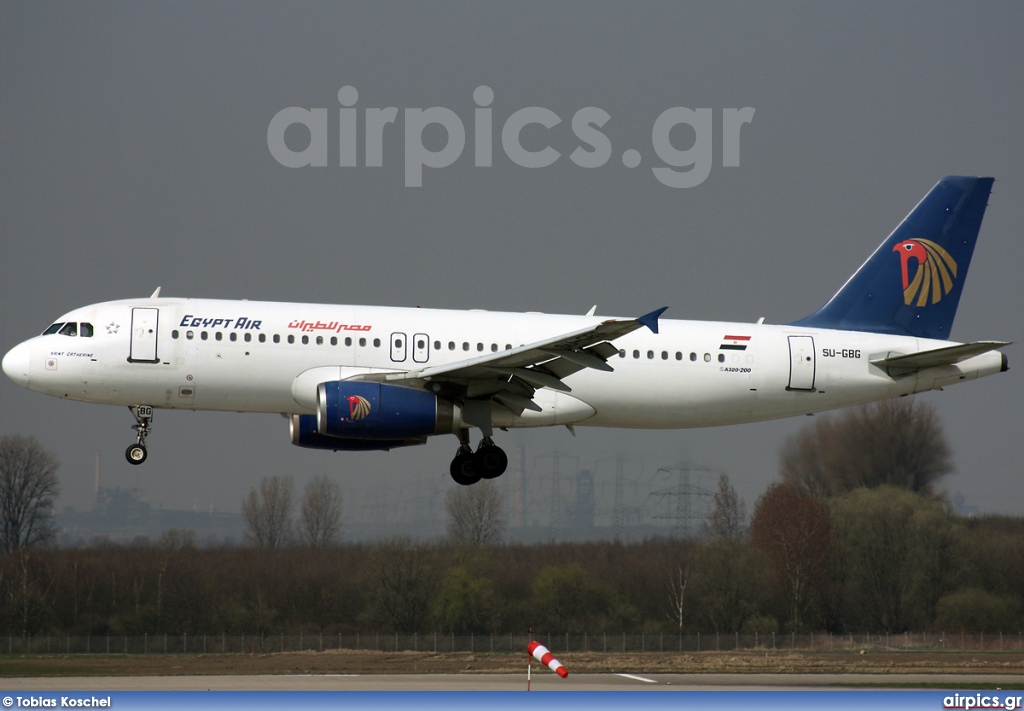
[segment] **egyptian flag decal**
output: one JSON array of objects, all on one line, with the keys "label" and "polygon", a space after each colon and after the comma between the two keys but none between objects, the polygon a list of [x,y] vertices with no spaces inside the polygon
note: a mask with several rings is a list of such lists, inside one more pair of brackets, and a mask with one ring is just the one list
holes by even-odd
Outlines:
[{"label": "egyptian flag decal", "polygon": [[747,349],[747,345],[751,338],[750,336],[736,335],[725,335],[723,338],[723,342],[720,346],[720,350],[728,350],[743,351]]}]

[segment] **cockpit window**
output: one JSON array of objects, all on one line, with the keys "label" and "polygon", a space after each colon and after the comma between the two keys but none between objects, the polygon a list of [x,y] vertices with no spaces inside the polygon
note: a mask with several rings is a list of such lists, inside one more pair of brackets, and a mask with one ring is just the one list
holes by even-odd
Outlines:
[{"label": "cockpit window", "polygon": [[82,337],[92,337],[94,332],[92,324],[84,322],[80,323],[79,334]]},{"label": "cockpit window", "polygon": [[60,329],[59,334],[67,336],[77,336],[77,323],[73,322],[68,322]]},{"label": "cockpit window", "polygon": [[44,331],[42,335],[49,335],[57,333],[64,325],[64,322],[60,322],[53,324]]}]

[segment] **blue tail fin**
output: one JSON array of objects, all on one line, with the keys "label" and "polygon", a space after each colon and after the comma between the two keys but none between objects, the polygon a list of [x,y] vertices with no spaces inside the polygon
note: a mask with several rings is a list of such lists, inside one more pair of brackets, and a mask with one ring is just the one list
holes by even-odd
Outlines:
[{"label": "blue tail fin", "polygon": [[948,340],[993,182],[992,178],[950,176],[939,181],[914,209],[828,303],[813,314],[789,325],[905,335]]}]

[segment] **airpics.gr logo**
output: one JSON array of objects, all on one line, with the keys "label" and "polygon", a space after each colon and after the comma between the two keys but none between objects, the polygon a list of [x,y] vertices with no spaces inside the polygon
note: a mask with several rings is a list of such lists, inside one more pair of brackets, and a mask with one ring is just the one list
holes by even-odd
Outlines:
[{"label": "airpics.gr logo", "polygon": [[[900,254],[905,304],[921,307],[937,303],[952,290],[957,271],[957,264],[947,251],[937,243],[926,239],[910,239],[895,245],[893,251]],[[912,280],[909,276],[909,261],[912,257],[917,261],[917,268]]]},{"label": "airpics.gr logo", "polygon": [[[557,134],[570,128],[578,143],[567,158],[574,164],[588,170],[606,165],[617,152],[625,168],[636,169],[646,159],[663,163],[650,168],[659,182],[671,188],[692,188],[704,183],[713,167],[715,140],[720,144],[722,167],[740,167],[740,129],[754,120],[755,108],[721,108],[720,134],[711,108],[690,109],[678,106],[665,109],[655,119],[649,133],[654,156],[634,148],[613,150],[611,115],[599,107],[589,106],[576,110],[568,127],[554,111],[541,106],[529,106],[513,111],[496,126],[492,108],[496,92],[482,84],[473,91],[473,119],[468,140],[473,146],[473,167],[490,168],[499,162],[495,158],[496,134],[500,132],[500,145],[509,161],[526,169],[546,168],[563,156],[554,146],[568,147]],[[338,89],[337,131],[329,127],[329,108],[286,107],[272,116],[267,129],[267,145],[272,157],[286,168],[327,167],[331,161],[329,145],[337,140],[337,167],[352,169],[360,165],[371,168],[385,166],[386,142],[404,141],[405,187],[423,187],[424,169],[443,169],[458,161],[467,144],[467,123],[453,110],[440,106],[425,108],[370,107],[358,108],[359,91],[348,84]],[[443,146],[435,150],[436,142],[426,138],[446,134]],[[692,131],[695,140],[686,148],[678,148],[676,142],[688,143],[686,135]]]},{"label": "airpics.gr logo", "polygon": [[365,398],[355,395],[347,397],[350,409],[349,421],[357,421],[362,419],[369,415],[371,408],[370,402]]}]

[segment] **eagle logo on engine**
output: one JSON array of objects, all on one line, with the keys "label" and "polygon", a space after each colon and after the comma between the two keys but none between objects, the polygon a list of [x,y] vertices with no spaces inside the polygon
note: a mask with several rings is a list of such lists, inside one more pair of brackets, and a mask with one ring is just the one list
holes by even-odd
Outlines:
[{"label": "eagle logo on engine", "polygon": [[350,410],[349,420],[354,421],[361,420],[371,413],[371,403],[365,398],[356,395],[352,395],[347,398]]}]

